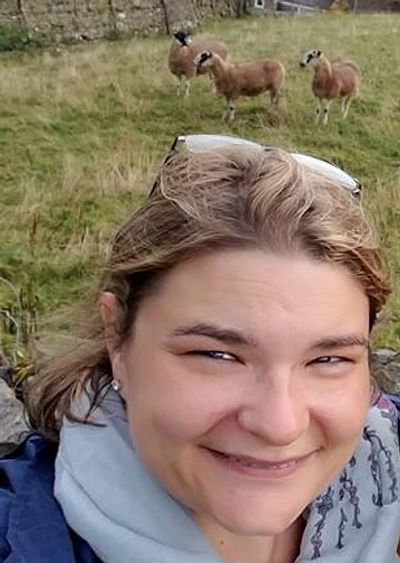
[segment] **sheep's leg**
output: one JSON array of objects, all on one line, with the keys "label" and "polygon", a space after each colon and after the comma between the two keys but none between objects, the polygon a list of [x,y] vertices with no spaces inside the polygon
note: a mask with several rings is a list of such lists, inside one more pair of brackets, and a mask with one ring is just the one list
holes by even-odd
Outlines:
[{"label": "sheep's leg", "polygon": [[189,79],[185,77],[184,90],[184,96],[186,99],[189,95],[190,91],[190,81]]},{"label": "sheep's leg", "polygon": [[272,90],[270,92],[270,98],[271,106],[275,105],[278,106],[280,97],[280,93],[278,91]]},{"label": "sheep's leg", "polygon": [[235,110],[234,106],[232,102],[229,102],[227,109],[228,123],[232,123],[234,119],[235,115]]},{"label": "sheep's leg", "polygon": [[319,122],[322,109],[322,100],[319,100],[318,105],[316,109],[315,118],[315,125],[318,125]]},{"label": "sheep's leg", "polygon": [[210,91],[212,94],[216,94],[216,89],[215,84],[212,73],[210,72],[208,72],[209,83],[209,87]]},{"label": "sheep's leg", "polygon": [[323,110],[324,115],[323,120],[323,124],[326,125],[327,125],[328,121],[329,109],[332,102],[332,100],[327,100],[325,103]]},{"label": "sheep's leg", "polygon": [[179,76],[178,78],[177,89],[176,93],[178,97],[181,95],[182,87],[182,76]]},{"label": "sheep's leg", "polygon": [[343,119],[346,119],[348,114],[349,108],[351,104],[352,100],[352,99],[350,96],[343,100],[344,104],[342,106],[342,113]]},{"label": "sheep's leg", "polygon": [[226,106],[223,115],[222,119],[228,121],[226,122],[230,123],[234,120],[235,110],[234,106],[232,102],[228,100],[226,103]]}]

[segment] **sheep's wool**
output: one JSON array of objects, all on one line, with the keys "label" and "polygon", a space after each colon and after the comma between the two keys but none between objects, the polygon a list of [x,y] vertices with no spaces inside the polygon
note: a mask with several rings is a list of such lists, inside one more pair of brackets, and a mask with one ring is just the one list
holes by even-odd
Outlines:
[{"label": "sheep's wool", "polygon": [[[183,506],[174,500],[152,477],[139,460],[131,443],[125,411],[117,393],[110,388],[95,414],[98,421],[107,423],[106,427],[87,426],[65,422],[62,429],[59,451],[56,462],[55,493],[70,527],[88,542],[100,559],[107,563],[217,563],[221,560]],[[400,527],[400,502],[399,498],[400,458],[396,420],[389,401],[383,397],[370,409],[361,441],[355,454],[337,479],[309,506],[305,515],[307,519],[297,563],[308,563],[315,560],[319,563],[392,563],[400,561],[395,551]],[[82,401],[77,409],[86,408]]]}]

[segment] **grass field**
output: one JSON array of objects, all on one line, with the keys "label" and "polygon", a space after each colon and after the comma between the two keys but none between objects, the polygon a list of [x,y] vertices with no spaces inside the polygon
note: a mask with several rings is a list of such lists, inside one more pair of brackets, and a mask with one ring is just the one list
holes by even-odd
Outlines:
[{"label": "grass field", "polygon": [[[229,46],[233,59],[239,62],[262,57],[278,57],[287,67],[287,81],[281,109],[266,111],[264,97],[238,102],[235,125],[229,126],[221,121],[223,101],[210,94],[207,80],[199,79],[193,82],[190,100],[176,99],[174,80],[165,66],[170,39],[158,36],[115,42],[94,43],[65,48],[62,52],[37,51],[32,53],[2,55],[0,61],[0,220],[1,238],[0,293],[3,333],[14,332],[13,318],[19,324],[20,350],[25,355],[27,335],[51,313],[76,299],[91,283],[103,259],[116,226],[136,207],[144,196],[174,135],[184,132],[231,133],[287,148],[321,155],[341,165],[360,179],[364,186],[364,203],[376,220],[388,252],[394,280],[400,278],[400,47],[400,17],[387,15],[327,16],[214,21],[197,32],[198,36],[211,35],[223,38]],[[310,73],[299,68],[299,58],[310,48],[321,48],[329,56],[350,56],[359,62],[363,72],[361,99],[352,106],[347,122],[340,120],[338,108],[332,108],[329,126],[316,128],[313,124],[314,101],[310,89]],[[376,337],[376,344],[400,349],[400,286],[398,282],[385,319]],[[7,347],[7,337],[3,335],[3,347]]]}]

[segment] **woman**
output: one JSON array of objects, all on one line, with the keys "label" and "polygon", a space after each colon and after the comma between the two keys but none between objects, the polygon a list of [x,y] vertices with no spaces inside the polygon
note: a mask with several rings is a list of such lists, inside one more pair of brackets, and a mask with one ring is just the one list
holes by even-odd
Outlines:
[{"label": "woman", "polygon": [[[5,561],[140,563],[281,563],[332,562],[395,563],[400,524],[399,481],[400,459],[394,406],[377,391],[368,368],[369,336],[390,291],[374,234],[357,201],[340,183],[344,172],[335,182],[315,170],[320,161],[301,163],[299,157],[239,141],[220,141],[215,148],[206,142],[201,151],[172,150],[147,200],[118,233],[90,314],[84,310],[87,330],[68,352],[46,362],[32,387],[28,409],[33,425],[44,436],[59,442],[58,448],[34,434],[17,456],[2,465],[6,493],[0,498],[8,515],[0,551]],[[61,510],[53,499],[53,459],[56,454],[54,492]],[[29,524],[20,524],[21,513]]]}]

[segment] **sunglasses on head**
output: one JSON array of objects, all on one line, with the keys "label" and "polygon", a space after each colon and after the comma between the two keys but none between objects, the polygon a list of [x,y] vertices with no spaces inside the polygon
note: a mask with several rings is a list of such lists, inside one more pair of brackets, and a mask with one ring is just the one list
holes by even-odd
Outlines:
[{"label": "sunglasses on head", "polygon": [[[238,146],[251,147],[257,150],[270,150],[276,147],[261,145],[255,142],[237,137],[221,135],[197,134],[192,135],[180,135],[176,137],[166,158],[164,164],[170,159],[173,153],[181,149],[182,147],[191,152],[196,152],[209,151],[214,149]],[[361,183],[356,179],[340,168],[329,161],[312,156],[300,153],[290,153],[293,158],[300,164],[309,168],[312,170],[325,176],[335,183],[343,187],[356,197],[360,196],[362,188]],[[158,184],[158,180],[156,180],[150,192],[150,196],[156,189]]]}]

